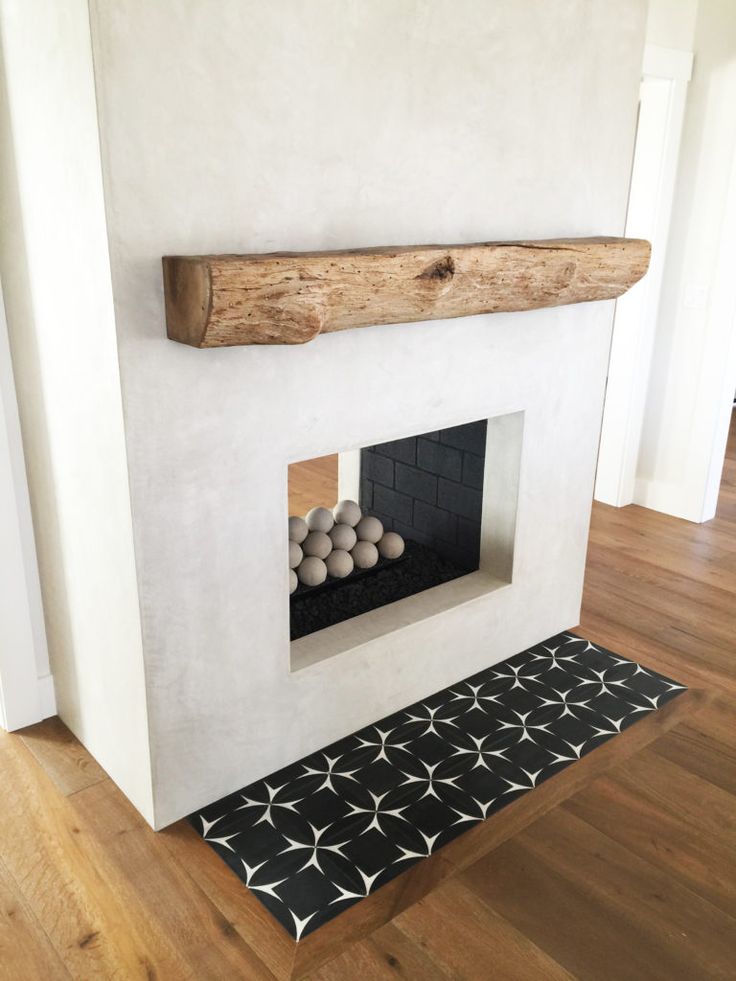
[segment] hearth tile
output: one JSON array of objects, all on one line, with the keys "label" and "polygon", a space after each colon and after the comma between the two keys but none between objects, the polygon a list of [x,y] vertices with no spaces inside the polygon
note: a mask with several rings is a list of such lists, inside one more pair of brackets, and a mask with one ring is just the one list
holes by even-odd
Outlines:
[{"label": "hearth tile", "polygon": [[566,632],[455,684],[205,808],[190,819],[195,828],[293,937],[300,939],[517,798],[529,792],[684,691],[682,685]]}]

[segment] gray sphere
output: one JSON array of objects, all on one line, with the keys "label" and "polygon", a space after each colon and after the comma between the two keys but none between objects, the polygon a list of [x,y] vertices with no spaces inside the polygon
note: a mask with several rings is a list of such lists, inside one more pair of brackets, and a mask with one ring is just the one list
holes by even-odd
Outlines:
[{"label": "gray sphere", "polygon": [[345,524],[355,527],[362,517],[362,511],[358,504],[354,501],[346,499],[339,502],[333,510],[334,519],[336,523]]},{"label": "gray sphere", "polygon": [[300,582],[308,586],[315,586],[319,585],[325,581],[327,574],[327,569],[324,561],[316,556],[308,556],[302,562],[297,570],[297,575]]},{"label": "gray sphere", "polygon": [[294,569],[299,565],[303,558],[303,551],[299,544],[293,541],[289,541],[289,568]]},{"label": "gray sphere", "polygon": [[357,540],[357,536],[354,528],[349,525],[344,523],[334,525],[329,534],[334,549],[349,551],[353,548]]},{"label": "gray sphere", "polygon": [[305,556],[315,556],[323,560],[328,556],[332,549],[332,542],[328,535],[320,531],[311,531],[307,536],[301,546]]},{"label": "gray sphere", "polygon": [[335,578],[343,578],[349,575],[354,569],[354,561],[348,551],[341,549],[335,549],[330,554],[325,561],[326,568],[329,575]]},{"label": "gray sphere", "polygon": [[316,531],[326,533],[330,531],[334,524],[334,519],[331,511],[324,507],[315,507],[308,512],[305,519],[308,527],[310,531]]},{"label": "gray sphere", "polygon": [[293,569],[289,569],[289,590],[290,594],[293,594],[297,588],[298,584],[298,578],[297,574]]},{"label": "gray sphere", "polygon": [[394,532],[387,532],[382,536],[377,545],[378,551],[382,558],[391,559],[395,559],[401,556],[405,548],[405,544],[403,538],[398,534]]},{"label": "gray sphere", "polygon": [[375,544],[380,540],[384,533],[384,529],[381,522],[378,518],[371,516],[364,516],[358,523],[355,529],[359,541],[364,541]]},{"label": "gray sphere", "polygon": [[306,523],[302,517],[296,516],[290,516],[288,520],[288,533],[290,541],[300,544],[304,541],[309,531]]},{"label": "gray sphere", "polygon": [[369,569],[376,565],[379,557],[378,551],[374,543],[363,540],[358,541],[350,553],[353,559],[356,568],[361,569]]}]

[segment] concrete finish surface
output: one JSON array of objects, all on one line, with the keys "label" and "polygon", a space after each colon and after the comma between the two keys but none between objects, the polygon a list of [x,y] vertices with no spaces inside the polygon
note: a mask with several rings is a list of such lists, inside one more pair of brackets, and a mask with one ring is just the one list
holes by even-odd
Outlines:
[{"label": "concrete finish surface", "polygon": [[[92,0],[91,9],[105,188],[143,633],[155,814],[159,827],[397,708],[577,623],[612,315],[611,303],[343,332],[297,348],[190,349],[165,340],[160,258],[165,254],[268,251],[622,233],[635,123],[645,10],[644,0],[453,2],[325,0],[188,2],[132,0],[116,5]],[[290,671],[286,548],[287,463],[516,411],[524,414],[513,583]]]}]

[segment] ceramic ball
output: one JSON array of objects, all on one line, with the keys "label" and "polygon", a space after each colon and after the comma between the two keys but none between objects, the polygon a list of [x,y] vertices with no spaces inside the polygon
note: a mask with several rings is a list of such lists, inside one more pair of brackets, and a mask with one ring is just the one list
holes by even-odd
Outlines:
[{"label": "ceramic ball", "polygon": [[369,569],[376,565],[379,557],[378,551],[374,543],[363,540],[357,542],[350,554],[351,554],[356,568],[361,569]]},{"label": "ceramic ball", "polygon": [[316,556],[308,556],[302,562],[297,570],[297,575],[300,582],[307,586],[315,586],[319,585],[325,581],[327,574],[327,569],[324,561]]},{"label": "ceramic ball", "polygon": [[329,536],[323,532],[319,531],[311,531],[307,536],[301,546],[305,556],[315,556],[322,560],[328,556],[332,549],[332,542]]},{"label": "ceramic ball", "polygon": [[335,549],[350,551],[356,543],[357,537],[355,530],[349,524],[341,523],[335,525],[328,534]]},{"label": "ceramic ball", "polygon": [[354,561],[348,551],[341,549],[335,549],[330,554],[325,561],[326,568],[329,575],[335,578],[343,578],[351,574],[354,568]]},{"label": "ceramic ball", "polygon": [[362,516],[362,511],[358,504],[354,501],[346,499],[338,502],[333,511],[335,523],[346,524],[352,527],[356,527]]},{"label": "ceramic ball", "polygon": [[297,574],[293,569],[289,569],[289,590],[290,594],[294,593],[298,585],[298,578]]},{"label": "ceramic ball", "polygon": [[328,509],[324,507],[315,507],[309,511],[306,517],[306,523],[310,531],[314,531],[326,533],[330,531],[334,524],[334,520],[332,512]]},{"label": "ceramic ball", "polygon": [[374,544],[380,540],[384,533],[383,525],[378,518],[371,516],[364,516],[358,523],[355,529],[358,540],[368,542]]},{"label": "ceramic ball", "polygon": [[377,545],[378,552],[383,558],[390,559],[395,559],[401,556],[405,548],[405,544],[403,538],[398,534],[394,532],[387,532],[382,536]]},{"label": "ceramic ball", "polygon": [[294,569],[299,565],[303,558],[303,551],[299,544],[293,541],[289,541],[289,568]]},{"label": "ceramic ball", "polygon": [[298,516],[290,516],[288,520],[288,530],[289,540],[298,544],[302,543],[306,537],[309,531],[308,527],[304,519]]}]

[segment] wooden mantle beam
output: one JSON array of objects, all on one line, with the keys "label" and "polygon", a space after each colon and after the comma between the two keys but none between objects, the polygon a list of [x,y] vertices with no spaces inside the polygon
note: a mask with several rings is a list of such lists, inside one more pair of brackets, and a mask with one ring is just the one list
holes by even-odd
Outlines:
[{"label": "wooden mantle beam", "polygon": [[319,334],[372,325],[413,322],[488,313],[517,311],[619,297],[643,276],[648,266],[651,246],[644,240],[620,238],[581,238],[575,239],[471,244],[388,247],[328,252],[163,257],[163,268],[168,338],[200,348],[252,344],[298,344],[311,340]]}]

